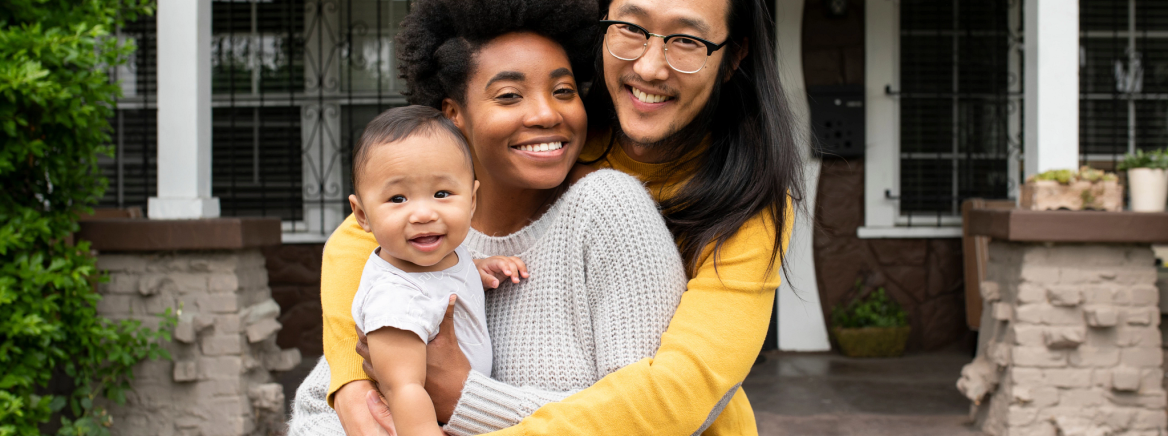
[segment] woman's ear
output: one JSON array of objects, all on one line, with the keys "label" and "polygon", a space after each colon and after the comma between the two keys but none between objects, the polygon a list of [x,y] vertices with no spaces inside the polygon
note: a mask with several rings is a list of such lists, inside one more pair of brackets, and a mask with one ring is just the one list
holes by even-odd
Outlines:
[{"label": "woman's ear", "polygon": [[473,184],[473,188],[471,196],[471,215],[473,215],[477,207],[477,192],[479,188],[480,184],[478,180],[475,180]]},{"label": "woman's ear", "polygon": [[442,102],[442,111],[445,117],[451,120],[459,130],[465,134],[465,122],[462,108],[452,98],[444,98]]}]

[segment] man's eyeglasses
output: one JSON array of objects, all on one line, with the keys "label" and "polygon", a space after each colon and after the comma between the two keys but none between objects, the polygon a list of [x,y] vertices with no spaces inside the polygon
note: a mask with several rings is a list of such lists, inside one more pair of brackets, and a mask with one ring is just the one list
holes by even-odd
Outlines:
[{"label": "man's eyeglasses", "polygon": [[605,44],[609,53],[618,59],[632,61],[640,58],[647,51],[650,36],[664,39],[664,50],[667,63],[675,70],[682,73],[695,73],[703,69],[709,56],[726,45],[730,40],[718,44],[690,35],[682,34],[660,35],[648,32],[645,28],[629,22],[610,20],[600,20],[599,24],[606,27]]}]

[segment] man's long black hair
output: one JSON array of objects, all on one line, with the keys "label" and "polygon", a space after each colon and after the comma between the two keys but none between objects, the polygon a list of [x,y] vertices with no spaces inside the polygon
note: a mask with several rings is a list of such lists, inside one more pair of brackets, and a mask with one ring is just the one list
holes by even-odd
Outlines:
[{"label": "man's long black hair", "polygon": [[[719,67],[719,74],[708,102],[691,123],[668,138],[662,146],[670,147],[674,165],[695,167],[692,177],[673,197],[662,201],[660,208],[690,271],[694,274],[705,248],[713,243],[716,268],[720,249],[747,221],[759,214],[765,214],[774,224],[775,237],[767,273],[769,277],[776,264],[785,269],[786,261],[782,241],[783,231],[794,218],[802,198],[802,151],[798,148],[793,116],[780,83],[769,12],[759,0],[729,0],[728,27],[731,41]],[[612,129],[614,139],[621,136],[612,101],[603,81],[603,57],[606,53],[598,39],[596,64],[598,73],[587,98],[592,133]],[[700,147],[707,133],[711,139],[708,149],[689,162],[679,161]],[[745,45],[749,52],[734,71],[734,61]],[[608,12],[609,0],[601,0],[600,13]]]}]

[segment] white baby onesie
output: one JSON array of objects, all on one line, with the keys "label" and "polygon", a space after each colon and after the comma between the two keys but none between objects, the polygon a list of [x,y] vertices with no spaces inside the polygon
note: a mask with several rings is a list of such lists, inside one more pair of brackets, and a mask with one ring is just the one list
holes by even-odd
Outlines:
[{"label": "white baby onesie", "polygon": [[363,270],[359,287],[353,301],[352,314],[357,326],[366,334],[384,327],[390,327],[413,332],[428,344],[437,334],[451,294],[457,295],[454,311],[454,326],[459,345],[474,370],[484,374],[492,374],[492,348],[487,328],[485,312],[485,298],[481,279],[469,253],[462,245],[455,249],[459,263],[443,271],[419,273],[405,272],[378,256],[378,247],[370,256]]}]

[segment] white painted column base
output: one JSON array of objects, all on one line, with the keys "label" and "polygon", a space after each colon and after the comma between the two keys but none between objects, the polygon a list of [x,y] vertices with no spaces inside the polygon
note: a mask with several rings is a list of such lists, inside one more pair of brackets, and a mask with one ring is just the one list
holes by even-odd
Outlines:
[{"label": "white painted column base", "polygon": [[[793,234],[788,245],[787,256],[789,274],[784,274],[783,281],[778,291],[777,305],[778,315],[778,346],[780,350],[809,352],[830,350],[830,346],[815,273],[813,240],[814,230],[812,216],[800,213],[796,215]],[[814,211],[814,202],[820,170],[819,160],[811,158],[804,166],[806,180],[804,184],[807,212]]]},{"label": "white painted column base", "polygon": [[185,219],[214,218],[220,216],[220,208],[219,199],[214,197],[208,198],[164,198],[152,197],[148,199],[147,213],[149,219]]},{"label": "white painted column base", "polygon": [[804,161],[804,198],[807,214],[796,213],[793,233],[786,254],[788,264],[776,299],[778,324],[778,348],[785,351],[828,351],[830,347],[819,295],[814,262],[813,236],[814,232],[813,221],[814,205],[821,166],[820,160],[810,152],[810,115],[806,97],[806,88],[803,72],[801,48],[804,0],[779,0],[775,3],[777,55],[782,84],[787,95],[792,113],[798,122],[796,130]]}]

